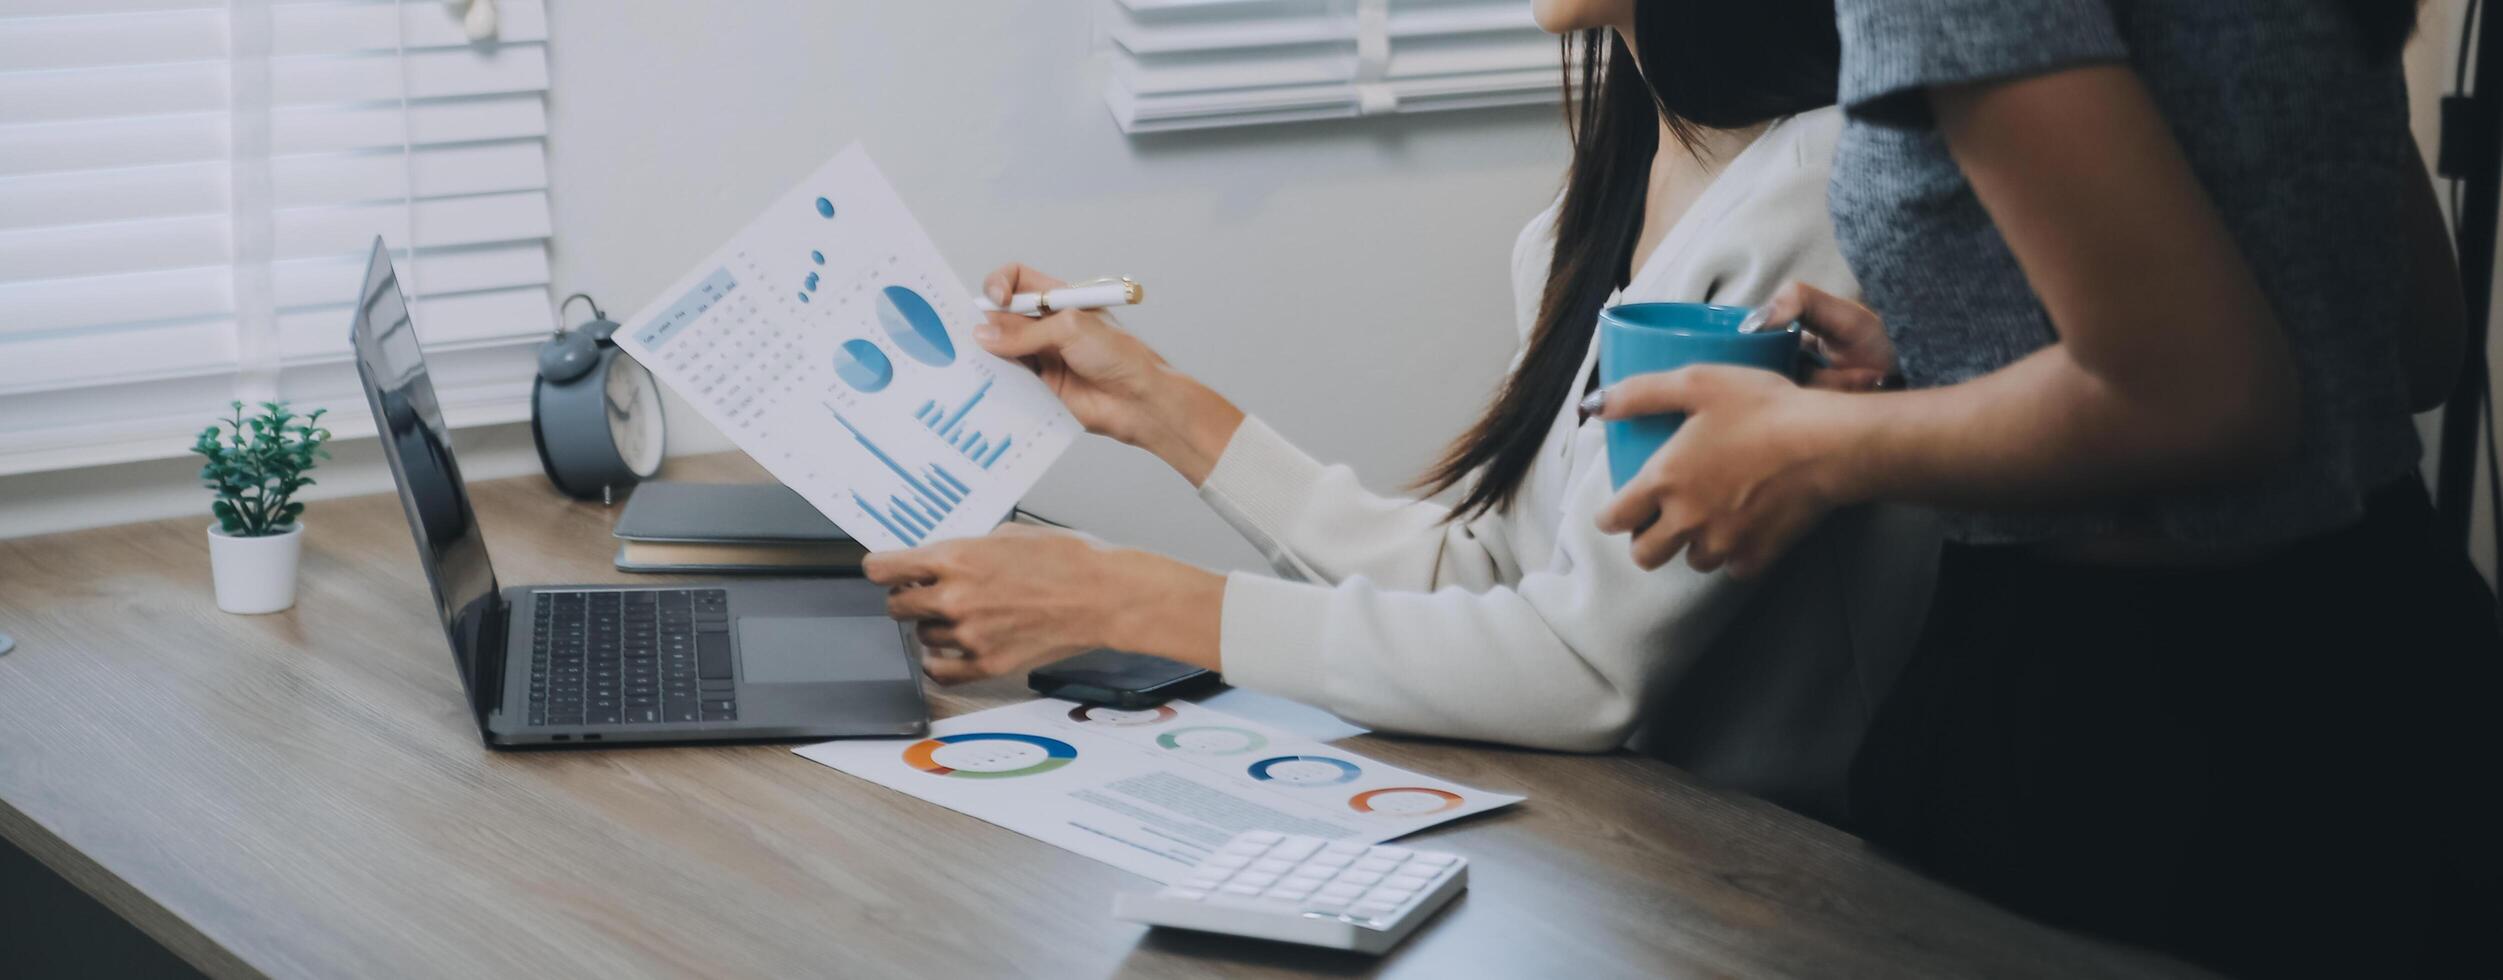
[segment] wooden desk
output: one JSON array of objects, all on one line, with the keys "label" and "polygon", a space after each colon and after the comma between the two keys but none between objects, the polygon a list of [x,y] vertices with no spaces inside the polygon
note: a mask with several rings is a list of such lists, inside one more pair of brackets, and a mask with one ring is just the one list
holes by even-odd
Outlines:
[{"label": "wooden desk", "polygon": [[[1433,977],[1681,975],[2131,976],[2187,969],[2022,921],[1874,857],[1852,838],[1764,804],[1699,788],[1671,768],[1637,756],[1580,757],[1368,736],[1354,750],[1531,801],[1420,837],[1471,857],[1472,888],[1385,960],[1214,937],[1155,934],[1108,916],[1114,891],[1149,887],[1144,879],[824,768],[776,746],[502,754],[483,750],[467,715],[397,500],[380,496],[314,504],[297,608],[271,617],[230,617],[213,608],[202,517],[0,542],[0,624],[20,645],[0,661],[0,833],[212,976],[385,977],[1205,976],[1387,973]],[[655,580],[611,571],[610,512],[560,498],[533,476],[474,487],[498,569],[507,584]],[[673,462],[673,478],[722,481],[762,478],[742,456]],[[1024,696],[1014,681],[936,694],[940,716]]]}]

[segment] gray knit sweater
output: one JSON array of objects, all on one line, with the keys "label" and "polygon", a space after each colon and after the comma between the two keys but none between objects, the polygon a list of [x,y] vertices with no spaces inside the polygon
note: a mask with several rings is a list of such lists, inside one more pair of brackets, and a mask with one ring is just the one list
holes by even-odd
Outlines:
[{"label": "gray knit sweater", "polygon": [[2257,545],[2300,537],[2353,521],[2366,494],[2406,474],[2419,458],[2395,318],[2408,280],[2401,216],[2405,181],[2427,179],[2410,154],[2406,93],[2396,59],[2371,60],[2336,0],[1838,0],[1844,50],[1842,97],[1851,118],[1838,150],[1831,201],[1840,243],[1871,304],[1886,317],[1909,381],[1921,387],[1954,384],[1999,369],[2057,340],[2053,325],[1928,116],[1927,87],[2045,74],[2093,64],[2125,64],[2143,78],[2272,303],[2294,349],[2302,388],[2300,444],[2294,460],[2273,474],[2233,486],[2065,513],[1950,515],[1949,536],[1972,543],[2026,542],[2118,531],[2195,542]]}]

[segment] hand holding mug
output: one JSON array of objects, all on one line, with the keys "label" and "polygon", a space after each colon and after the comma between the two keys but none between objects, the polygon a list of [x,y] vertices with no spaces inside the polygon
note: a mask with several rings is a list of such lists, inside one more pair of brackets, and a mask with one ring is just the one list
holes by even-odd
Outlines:
[{"label": "hand holding mug", "polygon": [[1847,501],[1837,474],[1845,458],[1838,412],[1849,413],[1852,395],[1803,387],[1774,372],[1720,364],[1704,364],[1634,377],[1607,388],[1597,414],[1611,421],[1673,413],[1685,417],[1672,438],[1643,464],[1596,517],[1601,532],[1632,534],[1632,558],[1643,569],[1657,569],[1684,553],[1693,569],[1708,572],[1725,567],[1741,579],[1759,575],[1831,510]]},{"label": "hand holding mug", "polygon": [[[1698,572],[1727,568],[1743,578],[1763,571],[1841,499],[1830,474],[1840,457],[1832,411],[1848,409],[1848,395],[1799,386],[1797,377],[1862,388],[1891,372],[1892,350],[1874,317],[1850,317],[1857,305],[1796,285],[1764,311],[1690,303],[1646,303],[1612,307],[1601,314],[1601,391],[1583,406],[1605,420],[1608,460],[1618,495],[1598,514],[1597,525],[1605,533],[1630,533],[1633,558],[1641,568],[1656,569],[1683,553]],[[1778,324],[1821,317],[1820,332],[1810,332],[1829,363],[1819,368],[1802,364],[1802,332],[1750,330],[1756,319]]]}]

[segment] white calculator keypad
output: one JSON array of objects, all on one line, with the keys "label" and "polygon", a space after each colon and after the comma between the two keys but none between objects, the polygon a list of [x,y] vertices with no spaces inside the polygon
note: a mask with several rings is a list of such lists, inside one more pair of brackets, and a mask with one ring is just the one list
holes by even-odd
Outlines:
[{"label": "white calculator keypad", "polygon": [[1380,952],[1465,886],[1466,862],[1456,855],[1384,845],[1370,846],[1255,830],[1234,838],[1181,879],[1150,896],[1125,896],[1116,912],[1135,921]]}]

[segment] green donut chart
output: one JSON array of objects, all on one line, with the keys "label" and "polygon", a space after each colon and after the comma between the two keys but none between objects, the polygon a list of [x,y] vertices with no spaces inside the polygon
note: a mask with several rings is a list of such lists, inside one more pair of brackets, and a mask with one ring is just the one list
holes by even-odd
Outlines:
[{"label": "green donut chart", "polygon": [[1160,733],[1155,740],[1164,749],[1194,754],[1222,756],[1250,753],[1268,747],[1268,739],[1258,732],[1231,726],[1191,726]]}]

